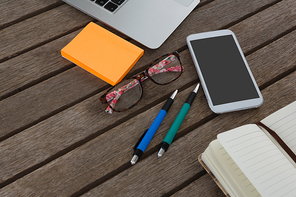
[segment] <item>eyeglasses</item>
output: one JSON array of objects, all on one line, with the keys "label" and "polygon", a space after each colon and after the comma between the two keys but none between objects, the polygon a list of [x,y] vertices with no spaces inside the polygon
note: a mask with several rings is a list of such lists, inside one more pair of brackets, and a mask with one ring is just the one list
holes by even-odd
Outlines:
[{"label": "eyeglasses", "polygon": [[100,98],[101,103],[108,105],[106,112],[112,114],[113,111],[120,112],[125,111],[135,106],[139,102],[143,95],[143,89],[141,83],[147,79],[149,79],[153,82],[159,85],[165,85],[170,83],[174,81],[182,75],[184,68],[181,63],[179,55],[177,51],[172,53],[164,55],[153,61],[145,71],[138,75],[130,78],[126,79],[112,87],[104,94]]}]

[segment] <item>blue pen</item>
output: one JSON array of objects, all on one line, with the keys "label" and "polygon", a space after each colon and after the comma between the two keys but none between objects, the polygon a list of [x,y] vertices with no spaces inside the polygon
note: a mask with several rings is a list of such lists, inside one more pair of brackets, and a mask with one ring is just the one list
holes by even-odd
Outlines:
[{"label": "blue pen", "polygon": [[165,104],[155,119],[150,127],[145,134],[136,148],[134,152],[133,159],[132,157],[131,164],[134,165],[137,161],[142,155],[146,149],[153,137],[157,130],[167,113],[171,106],[178,91],[177,89],[166,102]]}]

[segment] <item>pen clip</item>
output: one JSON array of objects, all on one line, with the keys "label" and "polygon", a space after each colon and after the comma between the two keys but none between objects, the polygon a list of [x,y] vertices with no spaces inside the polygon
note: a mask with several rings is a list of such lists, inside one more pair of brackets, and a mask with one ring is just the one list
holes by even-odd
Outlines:
[{"label": "pen clip", "polygon": [[141,136],[133,148],[134,152],[135,151],[142,140],[146,133],[147,133],[148,129],[141,135]]}]

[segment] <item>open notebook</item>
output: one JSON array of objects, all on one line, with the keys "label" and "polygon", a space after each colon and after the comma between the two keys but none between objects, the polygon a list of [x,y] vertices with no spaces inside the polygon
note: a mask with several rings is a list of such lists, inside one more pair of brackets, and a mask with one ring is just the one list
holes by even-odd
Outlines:
[{"label": "open notebook", "polygon": [[216,140],[212,141],[205,151],[199,157],[200,162],[210,174],[221,188],[226,195],[235,196],[267,196],[271,197],[288,196],[295,196],[296,192],[296,101],[268,116],[257,124],[251,124],[242,126],[218,135]]}]

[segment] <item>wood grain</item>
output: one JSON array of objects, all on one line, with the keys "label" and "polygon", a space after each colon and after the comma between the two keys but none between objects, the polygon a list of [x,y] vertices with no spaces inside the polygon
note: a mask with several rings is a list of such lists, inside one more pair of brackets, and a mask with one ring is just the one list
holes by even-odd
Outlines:
[{"label": "wood grain", "polygon": [[172,197],[179,197],[190,196],[198,194],[200,196],[222,197],[226,197],[220,189],[208,174],[204,176],[198,179],[186,187],[172,195]]},{"label": "wood grain", "polygon": [[[73,70],[61,74],[22,92],[19,94],[4,100],[0,103],[0,107],[3,106],[2,115],[1,113],[0,120],[5,123],[0,126],[0,136],[10,135],[10,133],[15,133],[23,129],[48,117],[57,110],[62,109],[69,103],[74,103],[88,95],[94,94],[94,92],[98,91],[100,86],[101,87],[108,85],[99,79],[92,78],[93,76],[85,72],[85,75],[82,75],[80,79],[76,78],[81,75]],[[148,54],[136,64],[134,69],[141,67],[143,69],[151,59],[150,60],[144,58],[150,55]],[[253,37],[257,34],[256,30],[255,28],[251,35],[247,34],[242,36]],[[242,48],[248,48],[247,45],[252,43],[241,43]],[[82,84],[80,80],[84,81],[89,80],[93,82],[93,83]],[[59,85],[61,81],[67,81],[61,86]],[[265,21],[261,19],[261,23],[264,27]],[[10,113],[14,111],[19,108],[18,113]],[[278,16],[275,14],[273,16],[275,20]],[[87,88],[82,88],[82,85],[87,85]],[[257,46],[261,44],[261,42],[257,42]],[[192,25],[187,22],[188,27]],[[170,43],[166,43],[163,45],[170,45]],[[222,5],[227,5],[222,1]],[[184,37],[186,35],[184,31],[183,33]],[[65,90],[69,91],[66,93],[63,91]],[[179,41],[179,37],[175,38]],[[36,93],[38,93],[38,97],[36,97]],[[35,113],[36,110],[39,113]],[[186,66],[186,61],[184,65]]]},{"label": "wood grain", "polygon": [[[132,114],[137,113],[138,110],[142,111],[144,104],[149,108],[155,105],[155,102],[160,99],[165,99],[176,89],[178,89],[183,86],[189,81],[195,78],[197,81],[197,75],[194,67],[191,62],[191,66],[188,66],[182,76],[182,80],[177,81],[169,86],[159,86],[155,85],[150,81],[145,81],[142,87],[149,91],[144,92],[145,95],[140,104],[126,112],[122,113],[115,113],[111,115],[104,112],[106,105],[99,104],[99,97],[103,92],[88,99],[60,113],[37,124],[6,140],[0,143],[4,154],[3,161],[10,164],[3,172],[3,176],[0,176],[3,181],[9,178],[11,173],[15,175],[21,171],[16,169],[20,167],[23,169],[39,163],[39,162],[48,158],[60,151],[92,134],[98,135],[114,125],[122,123],[126,119],[132,118]],[[18,143],[23,142],[25,146],[17,148],[12,140],[14,140],[17,139]],[[191,59],[188,51],[180,54],[186,58],[188,62]],[[13,157],[10,157],[12,145],[17,149]],[[155,95],[155,91],[161,91],[162,94]],[[7,111],[7,115],[0,117],[6,118],[11,112]],[[37,144],[32,142],[32,135],[35,142],[43,142]],[[31,113],[37,113],[39,112],[33,109]],[[18,167],[18,160],[23,164]],[[11,125],[8,125],[2,129],[2,131],[7,128]],[[25,108],[19,112],[26,112]],[[16,123],[24,120],[20,118]],[[39,104],[41,104],[48,101],[44,101]],[[11,168],[15,164],[15,168]],[[24,159],[25,154],[27,159]],[[32,104],[27,106],[29,108]],[[21,107],[27,107],[25,106],[18,106]],[[47,95],[46,91],[44,94]],[[190,65],[189,63],[185,65]],[[28,99],[32,100],[33,98]]]},{"label": "wood grain", "polygon": [[[235,32],[240,44],[245,45],[242,43],[248,43],[244,49],[244,51],[248,53],[250,51],[255,50],[262,45],[279,36],[278,29],[283,34],[291,29],[294,29],[296,25],[296,8],[294,0],[286,0],[280,2],[253,16],[248,19],[241,22],[229,28]],[[251,36],[246,40],[246,34]],[[255,28],[257,33],[258,34],[253,34]],[[263,43],[258,46],[258,42]]]},{"label": "wood grain", "polygon": [[[48,0],[44,1],[32,0],[24,0],[21,2],[17,1],[3,0],[0,3],[1,11],[0,24],[0,28],[2,28],[14,23],[19,22],[23,20],[32,15],[35,15],[62,4],[62,0]],[[20,8],[21,6],[21,10],[20,12]]]},{"label": "wood grain", "polygon": [[[202,168],[197,159],[198,155],[203,152],[210,142],[215,139],[217,134],[242,125],[259,121],[268,115],[294,101],[295,99],[296,71],[292,74],[275,84],[262,91],[265,100],[264,105],[257,109],[250,111],[243,111],[221,115],[202,126],[194,130],[187,135],[175,141],[168,152],[162,158],[157,158],[156,153],[141,161],[134,166],[105,182],[82,196],[92,196],[96,195],[103,196],[107,196],[112,194],[112,196],[146,196],[150,195],[155,196],[165,195],[169,191],[194,175],[200,172]],[[187,196],[201,196],[203,191],[195,190]],[[204,185],[203,190],[211,190],[211,185]],[[22,182],[30,181],[28,178]],[[231,119],[231,125],[229,121]]]},{"label": "wood grain", "polygon": [[[46,159],[57,152],[85,136],[97,131],[104,126],[106,127],[113,122],[117,122],[116,116],[108,121],[108,117],[98,117],[98,111],[89,116],[88,111],[94,104],[95,100],[90,99],[31,128],[26,130],[3,142],[1,151],[3,156],[2,158],[3,173],[0,177],[3,177],[3,181],[16,173],[18,173],[34,164]],[[59,158],[60,163],[53,162],[44,168],[44,172],[36,175],[42,177],[47,175],[51,177],[56,175],[52,169],[64,169],[71,162],[71,166],[78,165],[76,169],[77,174],[64,177],[63,184],[70,183],[66,186],[71,193],[74,188],[82,187],[104,176],[128,162],[131,156],[132,152],[131,148],[141,134],[141,132],[147,128],[163,104],[163,102],[121,124],[109,131],[64,156]],[[179,133],[199,123],[195,120],[201,120],[206,117],[211,116],[212,112],[208,108],[204,95],[201,91],[195,101],[195,103],[190,110],[195,113],[189,113],[182,125]],[[269,62],[264,65],[260,65],[253,64],[255,60],[260,62],[266,55],[275,50],[279,50],[282,46],[289,44],[295,37],[296,31],[282,39],[269,45],[253,54],[248,57],[251,68],[255,65],[258,67],[266,66],[266,70],[261,70],[261,72],[268,72],[274,69],[273,67],[268,67]],[[163,125],[159,130],[149,146],[148,151],[159,143],[164,136],[166,131],[181,107],[189,93],[193,89],[193,85],[178,95],[179,99],[175,101],[174,106],[171,110]],[[282,55],[274,56],[270,61],[285,61],[286,55],[285,51],[282,51]],[[248,110],[241,113],[249,114],[256,110]],[[37,144],[31,141],[32,135],[34,140],[43,143]],[[233,122],[237,122],[237,119],[230,118]],[[78,180],[77,185],[73,184],[74,180]],[[60,188],[65,192],[67,192],[67,188]],[[73,116],[72,120],[70,123],[68,118]],[[14,158],[8,156],[13,152]],[[62,192],[57,187],[56,192]],[[12,151],[12,144],[16,144]],[[89,125],[85,129],[83,125]],[[60,170],[56,176],[60,176]],[[184,51],[182,57],[186,56]],[[81,175],[84,179],[80,180]],[[109,147],[108,144],[114,144]],[[56,180],[54,177],[50,180]]]},{"label": "wood grain", "polygon": [[6,61],[0,64],[0,79],[3,83],[0,84],[0,96],[1,100],[10,96],[16,93],[21,89],[27,89],[23,87],[30,87],[30,84],[34,84],[35,82],[45,80],[47,77],[54,76],[52,73],[56,73],[60,70],[64,70],[70,68],[74,66],[72,63],[62,58],[60,50],[75,37],[80,31],[79,30],[60,38],[55,40],[47,44],[41,46],[28,52]]},{"label": "wood grain", "polygon": [[28,19],[20,23],[15,24],[0,31],[0,41],[1,45],[0,52],[0,62],[15,56],[28,50],[41,45],[43,43],[49,42],[57,37],[68,33],[84,26],[93,19],[79,11],[67,5],[63,5],[49,11]]},{"label": "wood grain", "polygon": [[[295,25],[296,5],[294,0],[256,0],[247,2],[243,0],[202,0],[201,5],[196,8],[158,50],[151,50],[132,41],[145,50],[145,54],[128,75],[132,75],[144,69],[150,61],[165,53],[181,49],[181,60],[185,67],[184,75],[177,81],[167,86],[158,86],[148,81],[144,81],[144,97],[136,107],[126,112],[109,115],[104,112],[105,106],[100,104],[99,98],[109,85],[62,58],[59,51],[90,21],[94,20],[61,1],[53,0],[46,2],[24,0],[24,7],[12,8],[15,2],[4,1],[0,3],[0,9],[7,16],[0,20],[0,81],[0,153],[0,196],[67,196],[84,194],[83,196],[166,196],[221,196],[221,191],[204,171],[198,162],[197,157],[219,133],[246,124],[258,121],[295,100],[296,70],[296,48],[295,44],[296,34]],[[158,145],[162,140],[188,95],[198,81],[197,75],[185,42],[186,36],[193,33],[215,30],[227,27],[236,33],[258,85],[262,88],[264,103],[260,108],[218,115],[213,114],[208,107],[203,91],[200,90],[172,145],[162,158],[157,158]],[[131,148],[144,130],[148,128],[165,101],[176,88],[180,90],[170,111],[139,162],[131,167],[129,163],[133,152]],[[130,39],[107,27],[105,27],[126,39]],[[104,27],[106,25],[96,22]]]},{"label": "wood grain", "polygon": [[[53,74],[71,66],[66,61],[62,59],[59,52],[81,29],[80,30],[30,51],[10,60],[0,64],[0,78],[3,82],[0,86],[0,100],[18,92],[20,90],[24,89],[37,82],[47,78]],[[134,66],[130,73],[135,73],[146,67],[146,65],[156,58],[168,52],[174,51],[181,47],[185,46],[185,39],[188,34],[222,28],[224,26],[239,19],[244,17],[251,12],[252,13],[274,1],[251,1],[246,6],[244,1],[236,1],[232,2],[226,1],[218,1],[205,6],[207,8],[198,8],[187,18],[170,38],[159,50],[155,50],[145,49],[145,55],[140,60],[138,64]],[[7,30],[7,34],[11,34],[10,39],[20,28],[24,28],[23,25],[19,25]],[[49,12],[47,12],[45,17],[54,21],[59,21],[56,16]],[[234,12],[231,10],[236,10],[231,6],[245,6],[244,12]],[[206,23],[213,17],[212,12],[216,13],[215,17],[220,23]],[[30,21],[38,24],[43,23],[43,18],[36,17]],[[192,30],[188,33],[187,29],[192,27],[192,23],[196,24],[199,28],[199,31]],[[182,42],[182,44],[174,47],[170,47],[172,43]],[[38,38],[35,43],[45,42],[38,37]],[[61,32],[51,32],[58,37]],[[74,27],[81,26],[79,20]],[[229,13],[225,19],[225,11],[226,9]],[[45,27],[43,27],[42,32],[49,30]],[[186,30],[179,32],[180,27]],[[166,46],[172,48],[169,49],[162,49]],[[200,3],[205,3],[208,1],[204,0]],[[170,39],[178,39],[175,41],[170,41]],[[14,40],[10,40],[9,43],[14,42]],[[72,18],[76,13],[74,11]],[[219,11],[214,11],[215,8]],[[224,10],[223,13],[219,10]],[[195,15],[192,18],[191,15]]]}]

